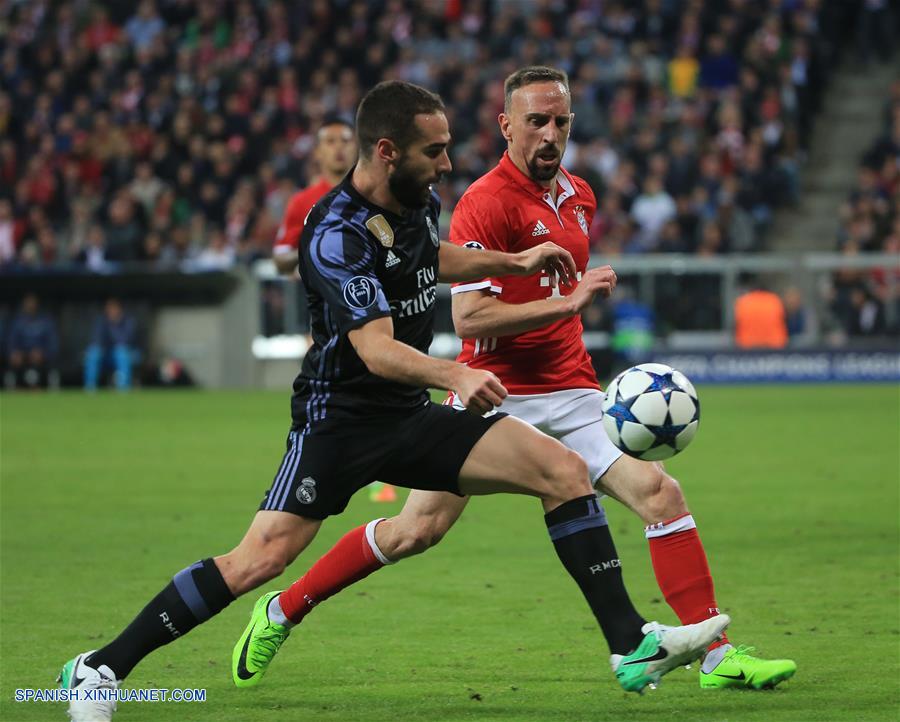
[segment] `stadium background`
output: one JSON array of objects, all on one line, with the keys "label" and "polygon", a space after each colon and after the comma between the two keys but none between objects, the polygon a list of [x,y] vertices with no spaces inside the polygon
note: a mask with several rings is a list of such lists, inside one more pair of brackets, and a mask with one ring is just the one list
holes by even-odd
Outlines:
[{"label": "stadium background", "polygon": [[[138,379],[161,382],[179,368],[203,386],[284,386],[304,349],[305,317],[295,283],[281,283],[266,260],[289,196],[316,177],[310,154],[321,118],[335,113],[351,120],[364,89],[385,78],[402,78],[436,89],[446,98],[452,129],[454,174],[440,189],[447,219],[464,187],[494,164],[504,148],[496,126],[505,75],[521,64],[547,62],[570,72],[576,120],[564,165],[590,182],[601,202],[589,236],[597,260],[612,261],[624,280],[616,301],[633,301],[649,315],[651,340],[659,351],[700,351],[707,356],[678,358],[695,370],[734,362],[707,354],[732,348],[733,304],[746,271],[755,272],[783,297],[794,349],[878,348],[898,335],[897,253],[900,249],[897,158],[900,151],[900,89],[890,43],[900,15],[884,2],[737,1],[628,3],[587,0],[379,2],[172,2],[153,3],[15,2],[4,5],[0,139],[0,338],[5,338],[22,294],[35,290],[60,330],[55,365],[64,384],[81,384],[82,355],[101,301],[119,295],[140,327]],[[598,302],[584,317],[603,373],[630,360],[603,352],[627,344],[628,304]],[[805,365],[813,379],[832,377],[833,356],[818,354],[781,368],[783,378]],[[871,364],[849,364],[890,378],[894,357],[877,356]],[[446,294],[441,300],[439,331],[451,332]],[[451,355],[456,345],[449,333],[434,350]]]},{"label": "stadium background", "polygon": [[[45,686],[68,653],[112,632],[178,561],[230,544],[264,489],[286,425],[286,390],[304,350],[306,321],[295,283],[276,278],[268,255],[288,198],[316,176],[310,155],[319,121],[331,112],[352,119],[360,95],[382,78],[404,78],[442,92],[451,119],[453,175],[440,189],[447,219],[465,186],[493,165],[503,149],[496,125],[505,74],[526,63],[548,63],[569,71],[576,119],[565,166],[592,183],[600,203],[590,236],[595,260],[613,263],[622,279],[618,301],[598,302],[585,316],[587,342],[604,377],[641,355],[675,363],[701,384],[705,420],[695,445],[671,465],[688,483],[726,609],[740,620],[737,632],[769,653],[797,657],[802,671],[784,694],[709,702],[687,674],[641,705],[612,692],[577,626],[561,640],[539,622],[547,616],[588,620],[554,570],[537,524],[521,530],[520,518],[534,513],[523,500],[484,500],[428,559],[399,567],[315,619],[307,634],[317,669],[304,667],[304,646],[284,650],[315,694],[293,704],[298,714],[333,719],[509,719],[588,718],[601,706],[615,719],[707,718],[719,710],[723,719],[887,719],[898,710],[898,430],[900,230],[900,70],[895,49],[900,9],[888,0],[644,0],[498,0],[239,2],[8,2],[0,6],[0,370],[7,374],[10,330],[24,295],[35,292],[58,335],[50,383],[78,388],[95,315],[109,296],[120,297],[140,329],[133,395],[5,392],[0,399],[2,650],[0,672],[2,718],[47,720],[49,708],[10,705],[12,686]],[[299,691],[293,674],[252,699],[236,701],[220,669],[247,609],[239,601],[215,624],[150,660],[140,681],[208,683],[217,701],[190,713],[198,719],[276,719]],[[734,303],[749,272],[783,297],[791,337],[785,349],[743,350],[734,345]],[[610,511],[634,596],[646,604],[660,603],[635,522],[616,508]],[[192,382],[207,389],[242,386],[253,393],[155,394],[148,387]],[[452,355],[455,345],[444,295],[435,352]],[[350,507],[347,525],[395,510],[359,499]],[[623,311],[629,303],[652,320],[635,344]],[[888,381],[889,385],[762,386],[770,381]],[[482,617],[452,624],[453,641],[429,619],[455,619],[469,603]],[[412,626],[414,642],[385,643],[399,613]],[[179,711],[131,707],[122,719],[156,719]],[[310,561],[341,533],[336,522],[307,554]],[[547,674],[515,658],[521,649],[537,655]],[[556,580],[534,601],[535,578]],[[372,649],[390,652],[376,663],[358,661]]]}]

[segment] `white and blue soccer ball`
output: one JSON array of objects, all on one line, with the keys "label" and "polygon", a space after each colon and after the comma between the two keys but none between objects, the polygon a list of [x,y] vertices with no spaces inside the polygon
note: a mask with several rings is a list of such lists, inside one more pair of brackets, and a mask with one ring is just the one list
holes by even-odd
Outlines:
[{"label": "white and blue soccer ball", "polygon": [[693,385],[683,373],[666,365],[657,363],[645,363],[626,369],[609,384],[602,407],[603,412],[602,423],[611,441],[626,454],[643,460],[654,461],[670,458],[687,447],[696,434],[700,417],[699,399]]}]

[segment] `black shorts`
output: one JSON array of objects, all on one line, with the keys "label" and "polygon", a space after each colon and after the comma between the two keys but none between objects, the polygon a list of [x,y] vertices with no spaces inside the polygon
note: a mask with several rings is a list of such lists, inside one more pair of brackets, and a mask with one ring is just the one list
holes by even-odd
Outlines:
[{"label": "black shorts", "polygon": [[402,415],[332,422],[327,430],[293,431],[288,436],[286,453],[274,480],[259,509],[283,511],[314,519],[322,519],[342,512],[356,491],[376,480],[408,488],[451,492],[460,495],[458,480],[460,469],[474,446],[493,424],[506,414],[496,413],[486,417],[429,402],[419,409]]}]

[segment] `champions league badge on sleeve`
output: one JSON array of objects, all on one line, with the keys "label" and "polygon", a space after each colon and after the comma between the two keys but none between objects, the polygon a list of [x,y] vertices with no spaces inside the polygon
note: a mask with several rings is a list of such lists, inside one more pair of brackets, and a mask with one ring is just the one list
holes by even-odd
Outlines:
[{"label": "champions league badge on sleeve", "polygon": [[375,283],[369,278],[365,276],[354,276],[345,282],[342,289],[343,297],[346,304],[351,307],[359,310],[363,310],[368,308],[374,304],[377,298],[377,288]]}]

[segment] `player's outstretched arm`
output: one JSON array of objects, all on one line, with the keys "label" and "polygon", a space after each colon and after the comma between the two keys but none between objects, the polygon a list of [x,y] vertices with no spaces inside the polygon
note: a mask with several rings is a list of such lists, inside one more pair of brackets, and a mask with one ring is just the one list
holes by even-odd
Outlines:
[{"label": "player's outstretched arm", "polygon": [[573,258],[568,251],[551,242],[544,243],[519,253],[505,253],[483,249],[475,250],[464,248],[448,242],[441,242],[439,254],[439,281],[449,283],[479,280],[489,276],[495,277],[513,275],[526,276],[545,271],[551,279],[551,285],[555,287],[559,278],[567,285],[571,284],[576,277],[577,269]]},{"label": "player's outstretched arm", "polygon": [[486,371],[472,369],[456,362],[433,358],[394,338],[392,321],[390,317],[381,317],[350,331],[348,337],[356,352],[371,373],[390,380],[415,386],[455,390],[468,410],[484,413],[499,405],[508,393],[495,375]]},{"label": "player's outstretched arm", "polygon": [[568,296],[551,298],[518,304],[507,303],[488,292],[476,290],[454,294],[452,298],[452,314],[456,334],[462,338],[482,338],[515,335],[546,326],[551,323],[580,313],[591,304],[596,295],[608,297],[616,286],[616,275],[610,265],[587,270],[575,290]]}]

